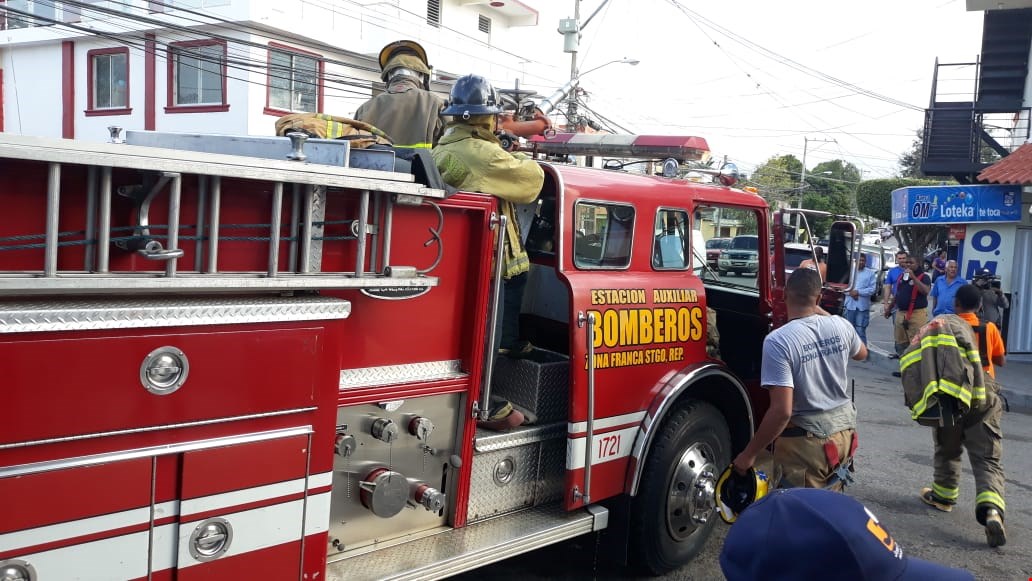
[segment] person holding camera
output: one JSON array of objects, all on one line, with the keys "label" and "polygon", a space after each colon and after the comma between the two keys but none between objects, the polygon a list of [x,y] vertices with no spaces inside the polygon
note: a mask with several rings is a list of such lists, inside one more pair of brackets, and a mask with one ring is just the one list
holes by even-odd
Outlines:
[{"label": "person holding camera", "polygon": [[[901,356],[910,342],[918,333],[920,328],[928,321],[927,305],[931,282],[929,275],[921,270],[919,262],[912,256],[906,259],[903,272],[897,281],[894,290],[896,315],[894,323],[894,347],[897,354]],[[890,307],[887,302],[884,308],[884,314],[887,318],[891,312]],[[892,375],[899,376],[901,372],[895,371]]]},{"label": "person holding camera", "polygon": [[895,301],[895,287],[905,268],[904,266],[910,254],[901,249],[896,251],[895,260],[895,265],[887,272],[883,282],[883,288],[882,297],[883,303],[887,308],[886,318],[892,317],[895,313],[894,305]]},{"label": "person holding camera", "polygon": [[998,328],[1002,328],[1003,312],[1009,308],[1009,301],[1000,288],[999,279],[987,268],[983,268],[973,279],[973,283],[979,290],[981,294],[982,306],[980,313],[980,318],[984,324],[991,322]]}]

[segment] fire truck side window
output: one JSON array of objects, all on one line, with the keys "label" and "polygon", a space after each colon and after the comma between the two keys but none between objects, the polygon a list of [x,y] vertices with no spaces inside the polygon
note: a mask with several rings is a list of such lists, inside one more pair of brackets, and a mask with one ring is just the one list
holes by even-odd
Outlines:
[{"label": "fire truck side window", "polygon": [[698,231],[705,244],[705,267],[702,276],[706,283],[734,287],[739,289],[758,292],[760,274],[769,260],[760,250],[761,246],[757,237],[760,218],[754,209],[725,206],[700,206],[695,208],[693,228]]},{"label": "fire truck side window", "polygon": [[653,253],[652,264],[655,269],[675,269],[682,270],[687,268],[686,256],[689,256],[689,242],[687,234],[688,220],[688,215],[686,211],[673,209],[659,209],[657,213],[654,231]]},{"label": "fire truck side window", "polygon": [[575,207],[574,224],[575,228],[574,263],[579,268],[628,268],[630,261],[635,211],[630,205],[588,202],[578,202]]}]

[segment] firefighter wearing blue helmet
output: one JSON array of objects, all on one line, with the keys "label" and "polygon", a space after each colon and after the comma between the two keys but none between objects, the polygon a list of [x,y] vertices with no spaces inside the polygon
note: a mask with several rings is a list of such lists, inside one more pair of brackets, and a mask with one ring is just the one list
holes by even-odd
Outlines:
[{"label": "firefighter wearing blue helmet", "polygon": [[514,204],[527,204],[536,200],[543,184],[544,174],[537,162],[521,153],[512,153],[503,148],[496,134],[497,115],[503,111],[498,94],[485,78],[477,75],[467,75],[457,80],[442,114],[447,118],[444,134],[431,153],[445,182],[461,190],[491,194],[499,199],[500,210],[507,220],[504,242],[503,276],[504,280],[498,348],[501,353],[517,356],[529,353],[532,347],[519,336],[519,316],[523,292],[529,270],[529,259],[524,247],[523,233]]}]

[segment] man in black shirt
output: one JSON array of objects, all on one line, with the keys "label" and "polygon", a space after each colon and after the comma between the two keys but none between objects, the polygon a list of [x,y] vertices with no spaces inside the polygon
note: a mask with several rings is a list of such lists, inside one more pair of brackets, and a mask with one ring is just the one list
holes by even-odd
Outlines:
[{"label": "man in black shirt", "polygon": [[897,354],[901,354],[907,347],[912,339],[917,335],[920,328],[928,322],[927,306],[928,302],[927,296],[930,290],[931,280],[928,274],[923,272],[917,260],[912,257],[908,257],[903,272],[897,281],[894,290],[896,314],[894,325],[894,346]]}]

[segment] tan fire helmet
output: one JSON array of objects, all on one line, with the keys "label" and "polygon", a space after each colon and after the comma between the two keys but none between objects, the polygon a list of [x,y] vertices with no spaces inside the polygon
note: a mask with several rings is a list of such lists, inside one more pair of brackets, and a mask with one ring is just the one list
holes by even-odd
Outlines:
[{"label": "tan fire helmet", "polygon": [[429,89],[429,80],[432,68],[427,61],[426,50],[418,43],[411,40],[400,40],[389,43],[381,49],[378,60],[381,70],[381,78],[386,84],[391,77],[391,71],[401,68],[421,74],[422,82],[425,89]]}]

